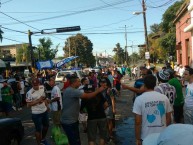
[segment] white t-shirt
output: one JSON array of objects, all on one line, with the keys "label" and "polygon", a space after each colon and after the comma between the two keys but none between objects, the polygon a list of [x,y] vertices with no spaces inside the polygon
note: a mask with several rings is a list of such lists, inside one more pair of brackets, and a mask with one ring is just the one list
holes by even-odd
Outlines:
[{"label": "white t-shirt", "polygon": [[[62,108],[62,99],[61,92],[58,86],[54,86],[51,92],[51,99],[53,99],[59,97],[59,99],[60,97],[59,102],[61,106],[61,110]],[[58,105],[57,101],[55,101],[51,103],[51,107],[52,111],[58,111]]]},{"label": "white t-shirt", "polygon": [[155,91],[165,95],[167,96],[170,102],[171,107],[173,108],[174,103],[176,96],[176,91],[175,87],[167,83],[162,83],[160,84],[154,88]]},{"label": "white t-shirt", "polygon": [[24,86],[24,81],[20,81],[20,82],[21,87],[20,94],[24,94],[25,84]]},{"label": "white t-shirt", "polygon": [[188,107],[193,107],[193,83],[189,84],[188,82],[186,89],[186,94],[185,99],[184,103],[185,101],[185,106]]},{"label": "white t-shirt", "polygon": [[182,77],[185,70],[185,68],[183,67],[181,68],[180,66],[178,73],[179,71],[179,75]]},{"label": "white t-shirt", "polygon": [[152,133],[160,133],[166,126],[166,113],[170,112],[172,111],[170,106],[169,99],[164,95],[154,91],[150,91],[152,92],[146,92],[136,98],[135,103],[134,101],[133,113],[140,115],[142,115],[142,124],[141,135],[141,139],[143,139],[147,136]]},{"label": "white t-shirt", "polygon": [[[31,102],[38,99],[42,96],[45,96],[44,87],[45,86],[39,86],[39,90],[35,90],[32,88],[27,92],[26,97],[26,102]],[[33,114],[39,114],[44,113],[47,109],[47,108],[44,102],[43,103],[37,104],[31,107],[32,113]]]}]

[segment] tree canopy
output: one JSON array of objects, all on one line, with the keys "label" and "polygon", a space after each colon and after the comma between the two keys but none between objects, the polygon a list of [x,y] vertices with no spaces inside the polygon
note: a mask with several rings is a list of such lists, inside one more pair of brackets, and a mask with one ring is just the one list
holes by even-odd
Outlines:
[{"label": "tree canopy", "polygon": [[[93,50],[93,45],[91,41],[85,36],[79,33],[77,35],[69,37],[65,43],[65,45],[63,49],[64,51],[64,57],[75,56],[79,56],[76,60],[79,65],[92,66],[96,65],[95,64],[95,57],[94,57],[92,52]],[[73,66],[75,64],[73,60],[72,62]]]}]

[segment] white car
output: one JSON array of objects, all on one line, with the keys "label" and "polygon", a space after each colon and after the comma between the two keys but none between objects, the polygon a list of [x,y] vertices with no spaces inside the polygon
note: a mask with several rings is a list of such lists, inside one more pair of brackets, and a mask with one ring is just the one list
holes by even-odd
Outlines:
[{"label": "white car", "polygon": [[80,70],[63,70],[65,71],[60,71],[56,74],[55,81],[56,85],[61,89],[63,88],[64,83],[66,80],[65,76],[68,74],[72,75],[73,74],[79,78],[82,79],[84,75],[84,73]]}]

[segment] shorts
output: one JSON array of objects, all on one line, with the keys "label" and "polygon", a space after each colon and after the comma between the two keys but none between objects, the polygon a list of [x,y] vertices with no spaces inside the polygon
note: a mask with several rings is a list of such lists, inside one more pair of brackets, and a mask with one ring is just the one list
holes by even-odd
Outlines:
[{"label": "shorts", "polygon": [[49,120],[48,113],[46,110],[46,112],[39,114],[32,114],[32,119],[34,123],[36,131],[37,132],[41,132],[42,130],[42,128],[48,128],[49,126]]},{"label": "shorts", "polygon": [[106,118],[109,119],[114,119],[114,115],[112,110],[112,106],[110,106],[105,109]]},{"label": "shorts", "polygon": [[184,106],[184,123],[187,124],[193,124],[193,108]]},{"label": "shorts", "polygon": [[87,121],[88,117],[87,113],[79,113],[79,121],[80,123],[85,122]]},{"label": "shorts", "polygon": [[12,109],[12,104],[7,102],[2,102],[1,107],[2,105],[2,112],[10,112],[14,109]]},{"label": "shorts", "polygon": [[121,87],[121,84],[120,83],[116,83],[115,88],[116,86],[117,91],[120,91]]},{"label": "shorts", "polygon": [[106,140],[108,133],[107,126],[107,122],[106,118],[102,118],[104,119],[100,119],[88,120],[87,123],[87,129],[88,141],[92,141],[95,142],[97,134],[97,127],[98,127],[100,138]]},{"label": "shorts", "polygon": [[70,145],[81,145],[80,139],[79,128],[79,123],[77,122],[70,124],[63,124],[63,123],[61,124],[63,128],[63,129],[65,132],[68,138],[68,141]]},{"label": "shorts", "polygon": [[53,111],[52,120],[53,120],[53,124],[56,125],[60,125],[61,123],[60,119],[61,115],[61,110],[57,111]]}]

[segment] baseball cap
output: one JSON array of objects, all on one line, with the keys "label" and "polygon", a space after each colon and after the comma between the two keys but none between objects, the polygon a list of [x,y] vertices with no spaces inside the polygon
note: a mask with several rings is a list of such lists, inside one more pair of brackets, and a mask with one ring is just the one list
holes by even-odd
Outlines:
[{"label": "baseball cap", "polygon": [[39,79],[36,78],[32,80],[32,84],[35,86],[39,85],[40,83]]},{"label": "baseball cap", "polygon": [[85,85],[83,88],[84,91],[94,91],[95,89],[93,85]]},{"label": "baseball cap", "polygon": [[107,82],[105,78],[103,78],[99,81],[102,82],[106,83]]},{"label": "baseball cap", "polygon": [[169,72],[165,70],[162,70],[158,72],[158,77],[165,81],[169,80],[170,76],[170,73]]},{"label": "baseball cap", "polygon": [[187,124],[172,124],[164,129],[161,133],[154,133],[147,136],[143,141],[143,145],[191,145],[193,142],[193,125]]}]

